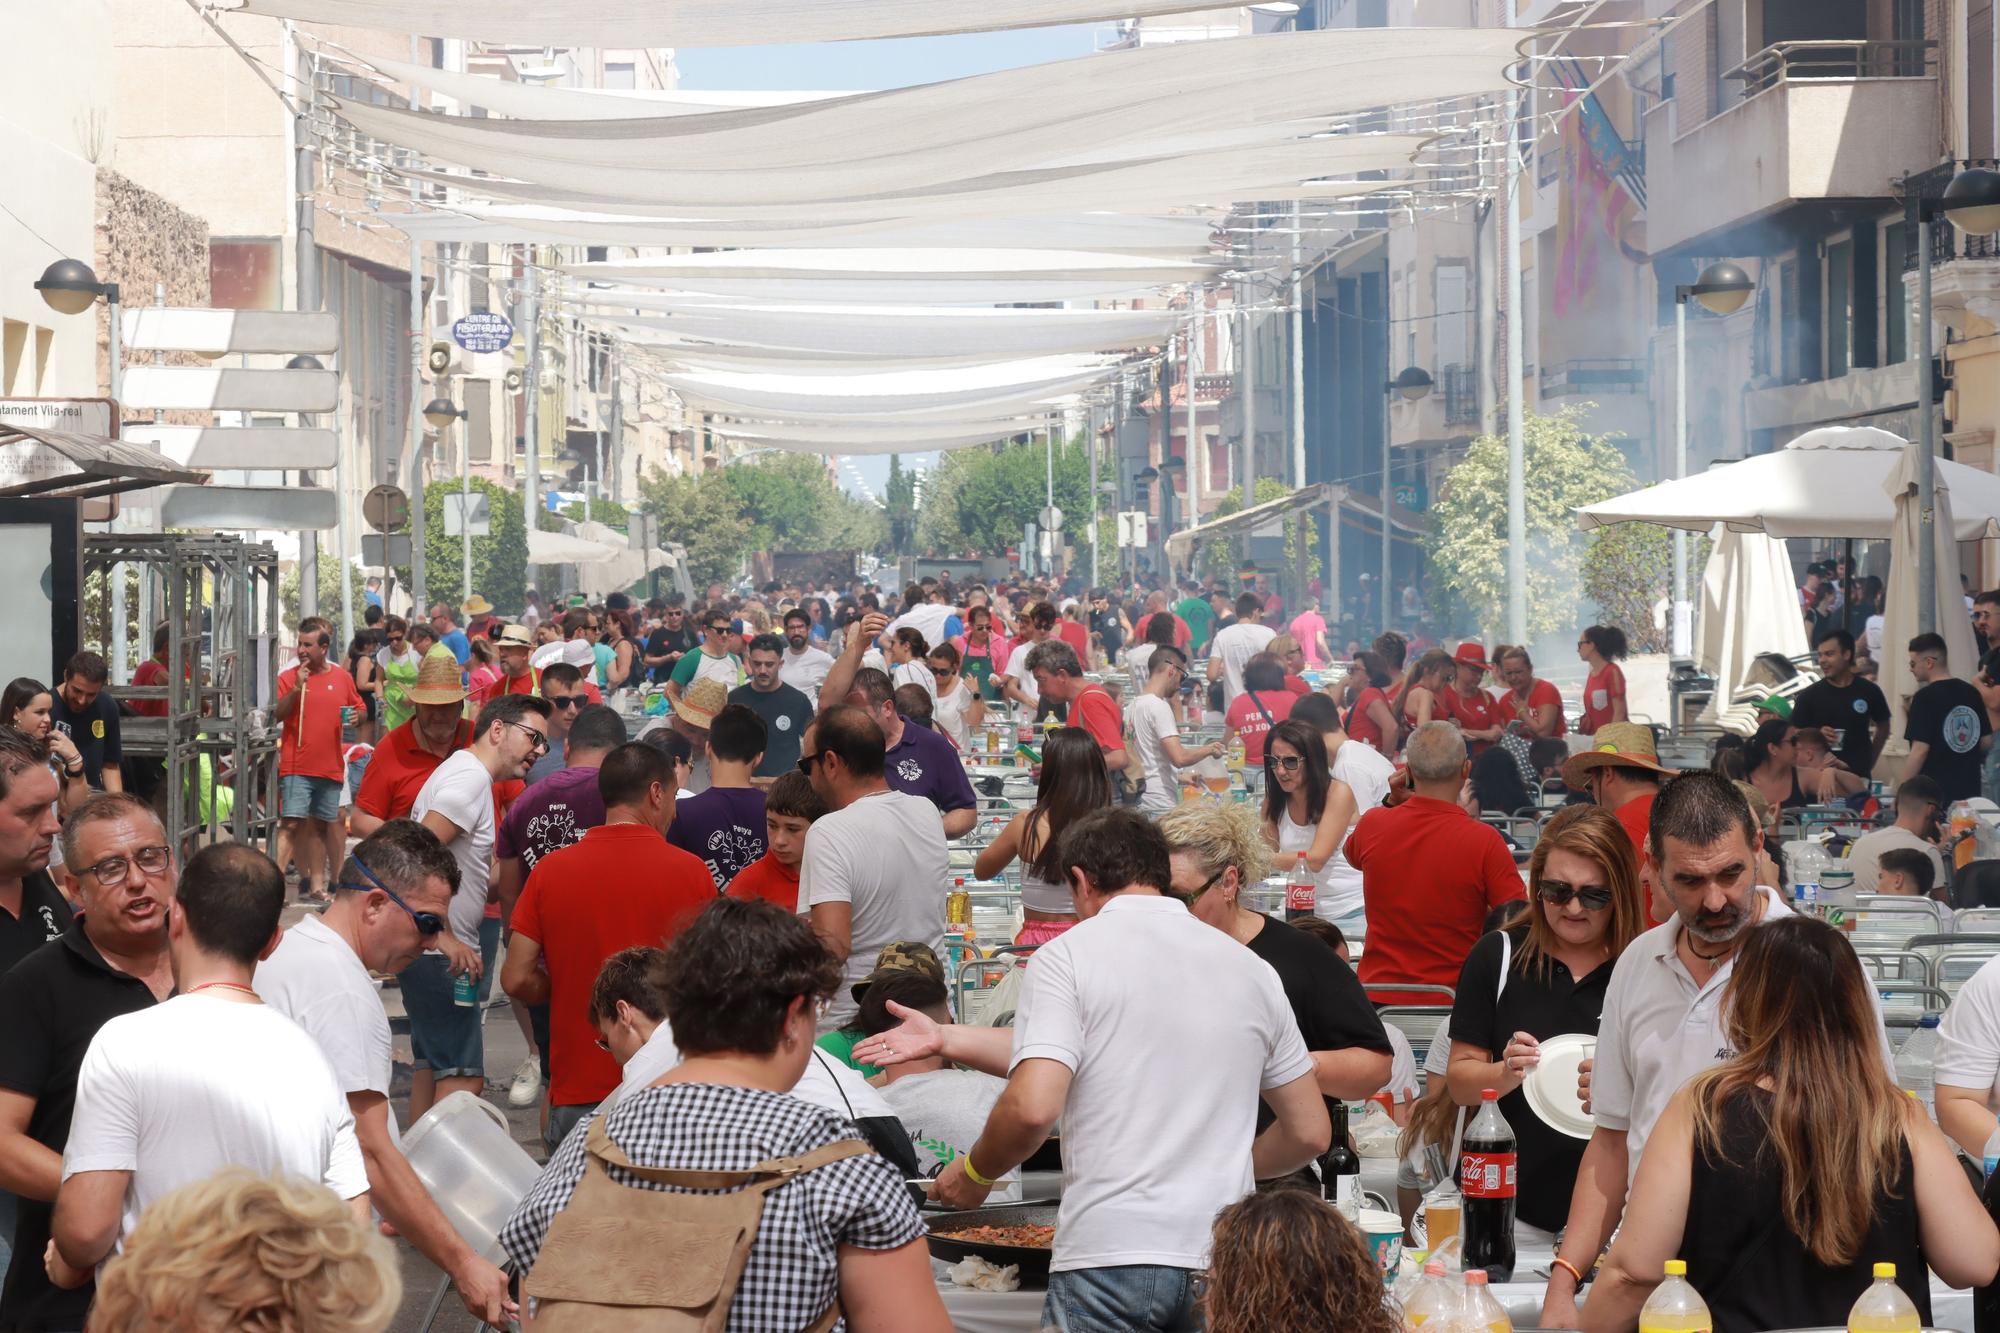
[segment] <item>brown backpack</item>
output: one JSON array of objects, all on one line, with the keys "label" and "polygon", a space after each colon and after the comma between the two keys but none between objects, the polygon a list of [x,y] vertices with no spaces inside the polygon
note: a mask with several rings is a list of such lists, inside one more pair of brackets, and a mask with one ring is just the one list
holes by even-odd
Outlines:
[{"label": "brown backpack", "polygon": [[[742,1171],[697,1171],[639,1167],[610,1139],[600,1115],[587,1133],[585,1171],[566,1207],[554,1219],[524,1289],[536,1301],[535,1328],[541,1333],[721,1333],[759,1227],[767,1193],[799,1175],[871,1151],[864,1141],[834,1142],[798,1157],[764,1161]],[[621,1184],[607,1173],[606,1165],[675,1189],[657,1190]],[[806,1333],[826,1333],[842,1316],[838,1297]]]}]

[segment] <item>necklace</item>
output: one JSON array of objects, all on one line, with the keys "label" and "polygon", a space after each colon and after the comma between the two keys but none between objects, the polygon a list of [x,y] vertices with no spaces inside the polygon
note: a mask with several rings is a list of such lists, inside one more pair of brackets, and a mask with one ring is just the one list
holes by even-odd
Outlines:
[{"label": "necklace", "polygon": [[1690,953],[1700,960],[1707,962],[1714,962],[1727,955],[1731,950],[1726,946],[1715,955],[1702,954],[1696,946],[1691,936],[1687,941]]},{"label": "necklace", "polygon": [[183,994],[192,994],[212,988],[219,988],[235,990],[253,996],[257,994],[252,986],[226,981],[211,981],[188,988]]}]

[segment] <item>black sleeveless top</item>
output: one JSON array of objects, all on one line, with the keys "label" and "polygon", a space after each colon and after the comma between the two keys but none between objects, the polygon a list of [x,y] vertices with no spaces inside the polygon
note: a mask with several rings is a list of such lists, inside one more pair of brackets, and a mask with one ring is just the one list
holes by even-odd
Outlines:
[{"label": "black sleeveless top", "polygon": [[[1755,1333],[1776,1328],[1845,1327],[1851,1307],[1872,1281],[1873,1263],[1894,1262],[1898,1284],[1914,1303],[1925,1326],[1931,1325],[1929,1275],[1920,1246],[1912,1158],[1906,1142],[1900,1150],[1901,1178],[1876,1196],[1872,1226],[1858,1256],[1844,1267],[1822,1265],[1784,1222],[1780,1200],[1782,1175],[1778,1159],[1768,1148],[1768,1092],[1734,1096],[1721,1111],[1720,1127],[1724,1161],[1697,1143],[1693,1164],[1687,1218],[1680,1253],[1688,1265],[1688,1278],[1709,1305],[1716,1333]],[[1844,1164],[1826,1163],[1827,1169],[1840,1170]]]}]

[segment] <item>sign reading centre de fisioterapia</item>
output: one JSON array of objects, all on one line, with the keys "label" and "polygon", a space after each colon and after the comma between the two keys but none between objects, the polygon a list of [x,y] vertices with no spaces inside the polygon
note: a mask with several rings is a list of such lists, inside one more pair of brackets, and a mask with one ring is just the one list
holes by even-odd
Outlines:
[{"label": "sign reading centre de fisioterapia", "polygon": [[475,311],[460,318],[452,325],[452,334],[455,342],[469,352],[484,353],[503,351],[510,345],[514,327],[505,315],[489,311]]}]

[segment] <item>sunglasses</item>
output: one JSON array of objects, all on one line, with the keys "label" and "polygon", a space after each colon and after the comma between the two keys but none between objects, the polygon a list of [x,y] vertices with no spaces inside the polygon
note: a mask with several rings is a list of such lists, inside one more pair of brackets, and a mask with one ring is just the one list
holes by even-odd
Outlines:
[{"label": "sunglasses", "polygon": [[504,722],[503,725],[515,728],[525,733],[531,737],[531,749],[546,752],[549,748],[549,742],[547,736],[542,732],[525,724],[514,722]]},{"label": "sunglasses", "polygon": [[930,669],[932,674],[939,679],[945,679],[952,675],[953,671],[950,667],[932,666]]},{"label": "sunglasses", "polygon": [[1227,865],[1213,873],[1194,893],[1182,896],[1181,901],[1190,907],[1195,903],[1221,879],[1228,869]]},{"label": "sunglasses", "polygon": [[583,696],[579,695],[547,697],[546,701],[554,708],[567,709],[577,708],[585,702]]},{"label": "sunglasses", "polygon": [[813,766],[825,757],[827,751],[820,751],[810,755],[802,756],[797,762],[798,771],[803,775],[810,776]]},{"label": "sunglasses", "polygon": [[1274,769],[1284,772],[1290,772],[1302,769],[1304,762],[1303,757],[1296,755],[1282,756],[1273,754],[1267,756],[1267,761]]},{"label": "sunglasses", "polygon": [[1581,901],[1587,911],[1600,911],[1609,908],[1613,900],[1612,890],[1602,887],[1592,887],[1578,888],[1559,881],[1544,880],[1537,887],[1537,893],[1542,900],[1558,907],[1566,907],[1573,899]]},{"label": "sunglasses", "polygon": [[339,889],[365,892],[371,887],[381,890],[391,901],[409,915],[421,936],[433,936],[441,933],[447,927],[444,918],[437,913],[413,909],[373,873],[357,855],[350,855],[350,859],[370,883],[364,884],[343,883],[335,886]]},{"label": "sunglasses", "polygon": [[706,628],[708,633],[714,635],[726,635],[731,632],[729,627],[725,625],[712,625]]}]

